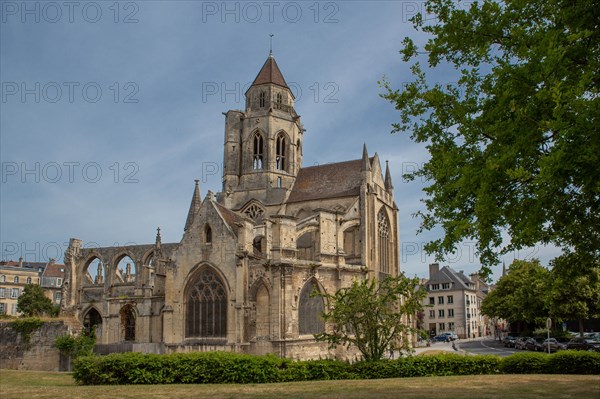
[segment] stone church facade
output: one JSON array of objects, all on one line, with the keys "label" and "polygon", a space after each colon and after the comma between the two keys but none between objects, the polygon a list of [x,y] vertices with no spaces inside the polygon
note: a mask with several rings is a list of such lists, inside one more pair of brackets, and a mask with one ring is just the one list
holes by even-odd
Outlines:
[{"label": "stone church facade", "polygon": [[311,296],[313,290],[332,293],[358,278],[397,275],[399,271],[397,208],[394,203],[392,182],[388,167],[383,173],[377,153],[370,158],[365,145],[361,156],[354,160],[302,168],[303,126],[294,106],[294,98],[274,58],[270,55],[246,94],[245,110],[228,110],[225,119],[223,187],[216,195],[209,191],[202,200],[197,180],[182,238],[179,243],[162,243],[159,229],[153,244],[100,248],[83,248],[81,239],[71,239],[65,255],[66,277],[63,290],[62,313],[73,318],[88,328],[95,327],[99,346],[165,353],[184,351],[225,350],[258,354],[273,353],[283,357],[302,359],[330,356],[347,357],[345,349],[329,350],[327,344],[316,342],[313,335],[327,328],[319,314],[328,306],[320,296]]}]

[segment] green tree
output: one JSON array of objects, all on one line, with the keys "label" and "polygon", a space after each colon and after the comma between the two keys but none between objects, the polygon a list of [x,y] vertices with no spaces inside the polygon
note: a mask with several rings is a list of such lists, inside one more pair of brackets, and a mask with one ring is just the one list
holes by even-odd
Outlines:
[{"label": "green tree", "polygon": [[40,316],[44,314],[51,314],[53,309],[52,301],[45,296],[43,288],[39,285],[29,284],[25,286],[25,287],[21,296],[19,296],[17,303],[17,310],[27,316]]},{"label": "green tree", "polygon": [[315,294],[324,297],[329,305],[328,310],[323,313],[324,320],[332,324],[332,330],[315,335],[317,340],[329,342],[331,348],[340,345],[348,347],[355,346],[361,353],[364,359],[368,361],[381,359],[388,350],[403,349],[410,350],[407,334],[417,333],[416,329],[412,327],[412,318],[423,309],[421,302],[426,295],[426,290],[420,286],[418,278],[409,279],[403,275],[395,277],[388,277],[379,281],[375,279],[354,280],[351,286],[341,289],[334,294],[320,293]]},{"label": "green tree", "polygon": [[578,320],[580,335],[584,333],[583,320],[600,317],[600,269],[598,265],[584,268],[578,267],[587,260],[573,254],[567,254],[557,258],[552,262],[553,268],[551,272],[551,286],[548,295],[548,299],[551,317],[556,321],[569,320]]},{"label": "green tree", "polygon": [[547,296],[550,272],[540,264],[539,260],[515,260],[510,266],[508,274],[500,278],[495,289],[490,292],[483,300],[481,310],[483,314],[492,317],[499,317],[512,322],[525,322],[530,328],[539,325],[543,325],[549,314]]},{"label": "green tree", "polygon": [[[561,0],[498,1],[487,0],[465,3],[448,0],[429,0],[425,5],[428,16],[435,15],[435,20],[417,15],[412,20],[414,27],[431,35],[424,46],[424,53],[411,38],[404,38],[402,53],[404,62],[410,62],[414,80],[405,84],[402,90],[394,89],[388,81],[379,82],[384,89],[383,97],[393,103],[400,114],[400,121],[393,125],[394,132],[410,131],[412,140],[426,145],[431,157],[424,167],[406,177],[422,177],[429,181],[420,231],[441,227],[444,237],[428,243],[426,250],[440,258],[454,250],[463,239],[476,240],[483,274],[489,273],[489,267],[498,263],[499,254],[539,244],[555,244],[567,252],[574,252],[600,259],[600,101],[599,93],[600,67],[600,8],[596,2]],[[456,74],[456,84],[433,83],[437,76],[451,76]],[[426,56],[428,66],[424,68],[418,60]],[[506,241],[501,234],[506,231],[510,238]]]}]

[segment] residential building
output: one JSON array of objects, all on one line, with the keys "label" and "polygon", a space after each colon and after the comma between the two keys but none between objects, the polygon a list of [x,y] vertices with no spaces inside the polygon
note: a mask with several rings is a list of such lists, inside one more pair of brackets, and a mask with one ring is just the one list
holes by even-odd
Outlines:
[{"label": "residential building", "polygon": [[430,335],[434,336],[442,332],[454,332],[461,338],[482,336],[484,327],[480,309],[481,301],[478,297],[478,289],[476,283],[468,277],[462,271],[457,272],[448,266],[440,268],[438,263],[431,263],[429,267],[429,278],[424,284],[428,294],[424,301],[423,326],[428,330]]}]

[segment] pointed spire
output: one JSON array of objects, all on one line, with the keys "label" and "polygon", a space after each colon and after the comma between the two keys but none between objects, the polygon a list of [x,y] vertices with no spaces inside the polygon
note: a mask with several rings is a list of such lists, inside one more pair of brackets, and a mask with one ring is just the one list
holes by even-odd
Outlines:
[{"label": "pointed spire", "polygon": [[289,89],[289,88],[272,54],[269,54],[269,56],[252,84],[251,87],[258,85],[267,84],[274,84]]},{"label": "pointed spire", "polygon": [[156,248],[159,249],[161,248],[161,242],[160,227],[157,227],[157,231],[155,245]]},{"label": "pointed spire", "polygon": [[184,231],[186,231],[192,226],[193,220],[201,205],[201,201],[199,185],[199,180],[195,180],[195,187],[193,195],[188,214],[185,226]]},{"label": "pointed spire", "polygon": [[385,181],[385,188],[387,191],[391,191],[393,190],[393,186],[389,168],[389,164],[387,160],[386,161]]},{"label": "pointed spire", "polygon": [[366,143],[364,143],[363,146],[363,152],[362,159],[361,172],[370,171],[371,169],[371,167],[367,150]]},{"label": "pointed spire", "polygon": [[371,167],[373,167],[373,165],[378,165],[380,170],[380,162],[379,157],[377,152],[374,153],[373,159],[371,163]]}]

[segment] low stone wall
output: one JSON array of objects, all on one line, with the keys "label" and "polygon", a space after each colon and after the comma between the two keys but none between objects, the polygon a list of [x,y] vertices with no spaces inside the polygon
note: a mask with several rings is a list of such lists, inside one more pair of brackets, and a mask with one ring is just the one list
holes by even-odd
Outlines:
[{"label": "low stone wall", "polygon": [[29,342],[24,338],[22,333],[15,330],[10,321],[2,321],[0,324],[0,369],[15,369],[49,371],[60,371],[61,358],[59,350],[53,347],[54,342],[57,337],[68,333],[68,328],[63,321],[52,321],[43,323],[41,327],[31,332],[29,338]]}]

